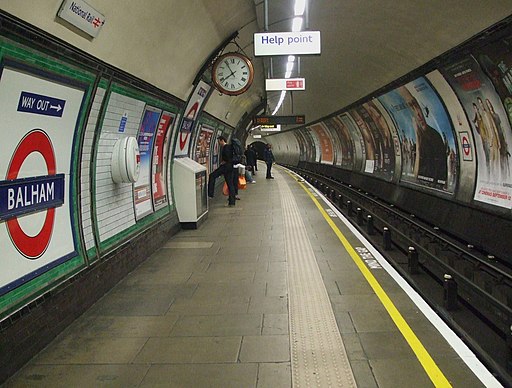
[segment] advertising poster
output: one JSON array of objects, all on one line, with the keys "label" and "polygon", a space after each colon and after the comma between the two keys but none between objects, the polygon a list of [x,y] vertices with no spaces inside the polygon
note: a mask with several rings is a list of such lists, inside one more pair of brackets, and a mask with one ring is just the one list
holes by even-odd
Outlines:
[{"label": "advertising poster", "polygon": [[212,137],[214,138],[213,145],[213,151],[211,161],[211,172],[220,166],[220,146],[218,141],[216,140],[218,136],[222,135],[221,131],[216,133],[218,134]]},{"label": "advertising poster", "polygon": [[151,175],[151,162],[152,152],[155,135],[160,119],[161,110],[150,106],[146,106],[139,129],[137,137],[140,155],[140,165],[139,176],[137,180],[134,184],[134,194],[135,212],[137,220],[153,212],[152,204],[151,185],[152,178]]},{"label": "advertising poster", "polygon": [[213,133],[213,128],[208,127],[204,125],[202,125],[196,145],[195,155],[195,160],[206,168],[206,177],[210,172],[209,166],[210,162],[210,149]]},{"label": "advertising poster", "polygon": [[334,133],[339,140],[340,148],[336,152],[336,165],[349,169],[353,167],[353,158],[354,152],[353,141],[347,128],[341,121],[338,117],[332,117],[324,121],[325,125],[330,128],[332,133]]},{"label": "advertising poster", "polygon": [[382,113],[377,107],[373,101],[369,101],[354,110],[365,124],[360,128],[363,133],[363,128],[369,129],[375,147],[374,152],[374,166],[372,173],[383,178],[390,180],[393,176],[395,163],[395,157],[392,137],[390,129]]},{"label": "advertising poster", "polygon": [[416,184],[450,193],[454,192],[456,177],[449,180],[448,171],[458,171],[450,165],[458,162],[453,127],[445,108],[437,94],[424,77],[421,77],[378,98],[394,119],[401,139],[402,153],[402,181]]},{"label": "advertising poster", "polygon": [[366,154],[366,150],[364,140],[360,131],[351,116],[345,113],[339,116],[335,117],[343,126],[345,130],[348,129],[349,136],[352,140],[353,148],[354,149],[353,156],[353,168],[357,170],[363,170],[367,159]]},{"label": "advertising poster", "polygon": [[188,156],[192,135],[196,120],[211,90],[211,86],[203,81],[199,81],[194,90],[188,102],[183,119],[182,119],[178,133],[178,138],[176,142],[174,156],[180,157]]},{"label": "advertising poster", "polygon": [[373,173],[375,168],[376,150],[376,146],[375,141],[371,132],[365,121],[364,121],[356,110],[353,110],[349,113],[353,120],[356,124],[361,134],[363,141],[365,152],[364,172],[369,173]]},{"label": "advertising poster", "polygon": [[312,135],[308,129],[307,127],[300,130],[302,135],[305,140],[306,148],[306,153],[307,161],[310,162],[314,162],[316,157],[315,150],[316,149],[315,145],[315,141]]},{"label": "advertising poster", "polygon": [[332,142],[333,154],[333,164],[337,165],[341,165],[342,155],[341,156],[341,151],[342,147],[340,142],[340,138],[336,129],[332,125],[328,125],[327,121],[325,119],[322,123],[328,135]]},{"label": "advertising poster", "polygon": [[156,210],[166,205],[168,201],[167,189],[167,185],[165,180],[167,175],[165,170],[168,166],[168,155],[167,153],[170,135],[175,119],[175,115],[168,112],[163,112],[159,122],[154,143],[152,163],[152,176],[153,198],[153,204]]},{"label": "advertising poster", "polygon": [[300,131],[293,131],[293,135],[294,134],[296,139],[299,146],[299,161],[306,161],[306,148],[305,141]]},{"label": "advertising poster", "polygon": [[0,144],[0,241],[2,264],[0,275],[0,296],[76,256],[76,243],[74,239],[72,218],[74,201],[70,191],[72,151],[75,133],[85,93],[81,87],[63,82],[62,77],[55,81],[48,75],[24,68],[20,70],[14,65],[1,68],[0,91],[0,131],[3,135]]},{"label": "advertising poster", "polygon": [[317,123],[310,127],[316,135],[318,142],[320,146],[320,162],[326,164],[333,164],[333,145],[331,140],[327,132],[322,123]]},{"label": "advertising poster", "polygon": [[[457,95],[465,110],[473,132],[477,159],[477,182],[474,199],[486,203],[511,209],[512,205],[512,181],[510,171],[510,147],[512,136],[509,121],[501,99],[494,86],[473,57],[469,57],[440,70]],[[506,93],[501,86],[502,93]]]},{"label": "advertising poster", "polygon": [[305,132],[309,138],[310,142],[309,144],[315,145],[314,146],[314,159],[311,159],[316,162],[320,162],[321,158],[321,147],[320,140],[311,127],[306,127],[306,131]]}]

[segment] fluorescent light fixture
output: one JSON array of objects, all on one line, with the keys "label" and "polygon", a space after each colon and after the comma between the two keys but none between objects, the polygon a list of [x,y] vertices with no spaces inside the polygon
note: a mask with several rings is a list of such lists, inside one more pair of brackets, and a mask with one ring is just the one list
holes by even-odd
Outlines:
[{"label": "fluorescent light fixture", "polygon": [[272,113],[272,115],[275,115],[277,111],[278,111],[282,104],[284,100],[286,93],[286,91],[282,91],[280,97],[279,101],[275,109]]},{"label": "fluorescent light fixture", "polygon": [[288,58],[288,62],[294,62],[295,60],[295,56],[293,55],[289,55]]},{"label": "fluorescent light fixture", "polygon": [[302,27],[302,21],[303,21],[302,17],[296,17],[293,19],[292,26],[292,32],[297,32],[301,31]]},{"label": "fluorescent light fixture", "polygon": [[294,11],[295,16],[301,16],[304,14],[305,10],[306,2],[308,0],[295,0]]},{"label": "fluorescent light fixture", "polygon": [[294,67],[294,63],[292,62],[287,62],[286,68],[286,72],[290,72],[292,71]]}]

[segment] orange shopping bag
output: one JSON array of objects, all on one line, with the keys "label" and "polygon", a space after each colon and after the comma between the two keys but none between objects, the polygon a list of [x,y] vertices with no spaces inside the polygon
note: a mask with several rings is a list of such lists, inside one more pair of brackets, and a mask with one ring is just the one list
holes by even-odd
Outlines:
[{"label": "orange shopping bag", "polygon": [[228,196],[229,196],[229,190],[228,186],[226,182],[224,182],[223,188],[222,193],[223,191],[223,195]]},{"label": "orange shopping bag", "polygon": [[239,176],[238,181],[238,188],[244,190],[242,189],[246,189],[246,180],[244,176]]}]

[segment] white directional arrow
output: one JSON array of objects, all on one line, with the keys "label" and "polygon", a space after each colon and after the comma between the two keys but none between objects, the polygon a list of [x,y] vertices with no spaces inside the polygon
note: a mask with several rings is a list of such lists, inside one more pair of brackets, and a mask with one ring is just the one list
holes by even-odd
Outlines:
[{"label": "white directional arrow", "polygon": [[50,109],[55,109],[58,113],[61,109],[62,111],[62,108],[60,104],[59,104],[56,106],[50,105]]}]

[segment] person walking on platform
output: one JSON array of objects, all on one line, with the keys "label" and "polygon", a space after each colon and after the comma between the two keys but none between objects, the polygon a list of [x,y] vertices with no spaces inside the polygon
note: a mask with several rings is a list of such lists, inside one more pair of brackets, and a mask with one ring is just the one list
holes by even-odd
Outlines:
[{"label": "person walking on platform", "polygon": [[221,158],[219,167],[209,174],[208,183],[208,195],[210,198],[214,198],[215,181],[219,176],[223,175],[229,191],[229,198],[228,202],[229,206],[235,206],[236,201],[235,198],[235,188],[233,182],[233,176],[234,172],[233,165],[233,153],[231,145],[228,145],[225,137],[220,136],[217,138],[221,148],[220,152]]},{"label": "person walking on platform", "polygon": [[256,153],[253,148],[249,145],[248,144],[245,154],[247,162],[246,167],[250,167],[249,169],[252,173],[252,174],[256,175]]},{"label": "person walking on platform", "polygon": [[272,147],[270,143],[268,143],[264,151],[264,159],[266,163],[267,167],[266,179],[274,179],[274,178],[271,174],[271,170],[272,166],[275,161],[273,153],[271,147]]}]

